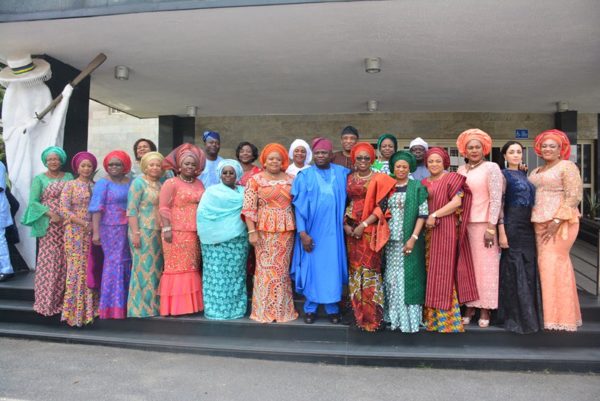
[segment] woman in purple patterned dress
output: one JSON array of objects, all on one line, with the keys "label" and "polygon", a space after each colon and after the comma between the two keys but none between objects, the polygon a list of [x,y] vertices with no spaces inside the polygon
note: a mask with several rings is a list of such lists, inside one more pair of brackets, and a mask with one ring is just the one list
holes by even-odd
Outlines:
[{"label": "woman in purple patterned dress", "polygon": [[81,326],[92,322],[98,314],[98,290],[88,288],[86,284],[88,257],[91,241],[91,217],[88,211],[88,207],[92,192],[93,183],[91,178],[96,168],[97,162],[93,154],[84,151],[76,154],[72,160],[72,168],[78,175],[77,179],[69,181],[65,184],[60,196],[60,214],[64,221],[64,242],[66,262],[66,277],[65,290],[61,320],[72,326]]},{"label": "woman in purple patterned dress", "polygon": [[128,219],[126,215],[128,190],[130,185],[130,179],[125,175],[131,170],[131,160],[125,152],[117,150],[111,152],[104,158],[103,165],[109,176],[98,181],[95,186],[89,208],[90,213],[92,213],[93,231],[92,239],[94,244],[101,245],[104,255],[104,260],[101,284],[99,313],[101,319],[126,319],[128,294],[132,262],[127,234],[128,226]]}]

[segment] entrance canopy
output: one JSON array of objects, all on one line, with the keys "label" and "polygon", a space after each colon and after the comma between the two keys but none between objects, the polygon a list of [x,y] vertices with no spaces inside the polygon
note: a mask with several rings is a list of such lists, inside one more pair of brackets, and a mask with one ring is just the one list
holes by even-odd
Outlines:
[{"label": "entrance canopy", "polygon": [[[367,111],[367,100],[377,100],[380,112],[424,111],[554,112],[558,101],[566,101],[572,110],[600,113],[600,3],[596,0],[502,0],[398,0],[391,1],[310,2],[302,4],[193,9],[79,17],[75,11],[54,12],[51,19],[32,20],[36,13],[5,14],[0,25],[0,60],[17,51],[50,55],[81,70],[98,52],[104,52],[109,58],[93,75],[91,98],[139,117],[186,113],[187,106],[197,106],[199,116],[237,115],[358,113]],[[381,73],[366,74],[364,60],[368,57],[381,57]],[[114,78],[114,68],[117,64],[130,67],[129,80],[123,81]],[[177,2],[152,2],[163,4],[162,10]]]}]

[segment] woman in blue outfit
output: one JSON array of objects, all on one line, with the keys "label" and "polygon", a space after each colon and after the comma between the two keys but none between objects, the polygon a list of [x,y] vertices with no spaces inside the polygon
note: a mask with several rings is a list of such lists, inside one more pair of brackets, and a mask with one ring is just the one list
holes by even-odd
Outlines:
[{"label": "woman in blue outfit", "polygon": [[13,224],[13,220],[10,211],[10,207],[5,193],[6,187],[6,167],[0,160],[0,282],[11,278],[14,274],[10,259],[7,241],[5,235],[5,228]]},{"label": "woman in blue outfit", "polygon": [[219,184],[208,187],[202,197],[197,210],[197,229],[201,244],[203,268],[203,286],[204,316],[209,319],[221,320],[242,318],[245,314],[247,306],[246,273],[246,264],[249,246],[247,228],[241,217],[244,195],[244,187],[235,184],[244,175],[240,163],[230,158],[220,161],[217,167],[217,173],[221,180]]},{"label": "woman in blue outfit", "polygon": [[534,229],[531,220],[531,214],[535,199],[535,188],[521,169],[523,146],[518,141],[509,141],[502,147],[502,153],[508,166],[503,171],[505,182],[503,213],[498,225],[499,237],[499,244],[502,249],[500,265],[499,299],[498,318],[503,323],[506,330],[522,334],[540,331],[542,319],[541,314],[540,286],[536,258],[536,246]]}]

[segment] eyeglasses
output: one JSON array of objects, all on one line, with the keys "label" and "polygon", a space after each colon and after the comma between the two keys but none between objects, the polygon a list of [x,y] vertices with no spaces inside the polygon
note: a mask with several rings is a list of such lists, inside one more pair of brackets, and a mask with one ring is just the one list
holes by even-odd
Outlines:
[{"label": "eyeglasses", "polygon": [[123,164],[121,163],[108,163],[108,166],[111,167],[123,167]]},{"label": "eyeglasses", "polygon": [[371,160],[370,156],[357,156],[356,159],[358,161],[369,161]]},{"label": "eyeglasses", "polygon": [[220,174],[225,175],[235,175],[235,172],[233,171],[224,171]]}]

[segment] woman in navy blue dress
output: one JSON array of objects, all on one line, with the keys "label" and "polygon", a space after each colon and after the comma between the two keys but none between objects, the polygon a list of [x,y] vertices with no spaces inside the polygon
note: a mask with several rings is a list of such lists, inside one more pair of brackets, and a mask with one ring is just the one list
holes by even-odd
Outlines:
[{"label": "woman in navy blue dress", "polygon": [[506,330],[522,334],[537,332],[541,329],[540,287],[537,267],[535,234],[531,220],[531,213],[535,198],[535,187],[529,181],[526,174],[521,168],[522,164],[523,147],[518,141],[509,141],[502,147],[502,153],[508,166],[503,170],[505,182],[503,213],[498,225],[499,231],[499,242],[502,252],[500,267],[500,278],[498,320],[502,322]]}]

